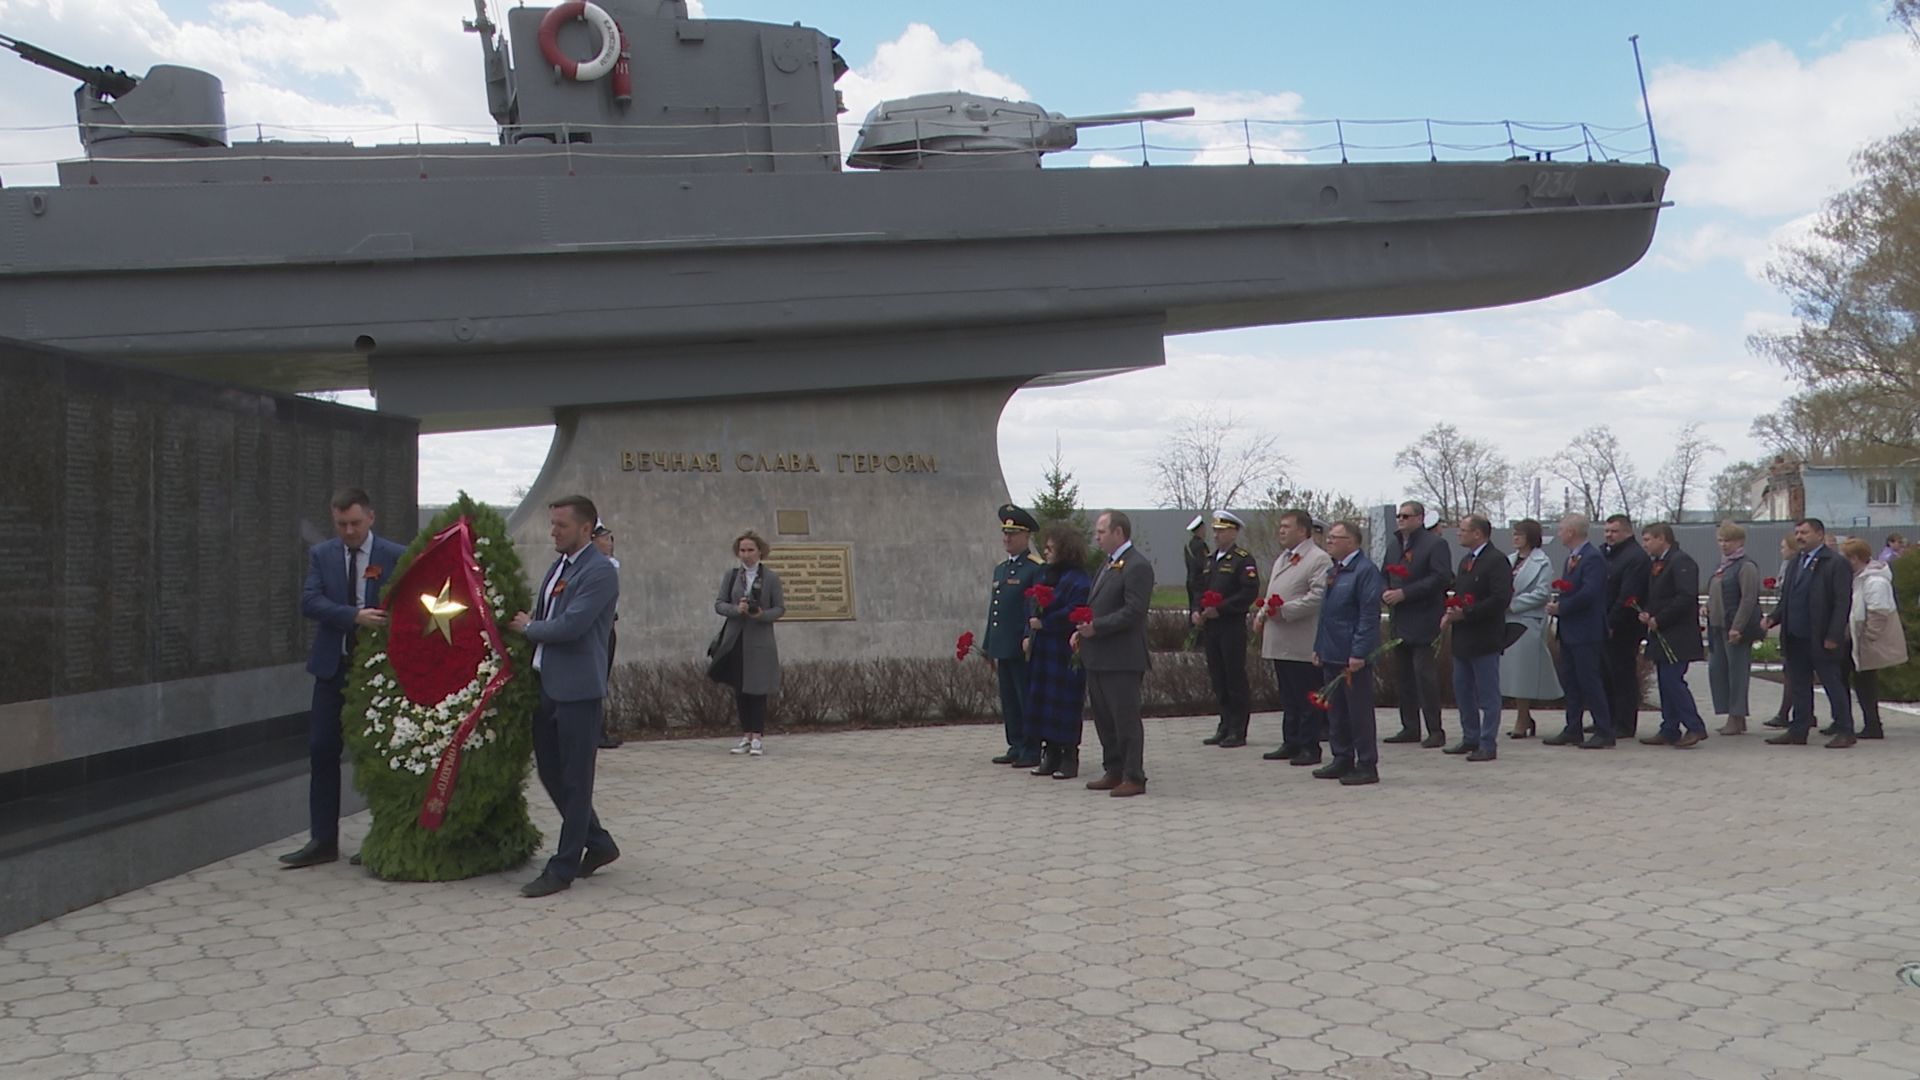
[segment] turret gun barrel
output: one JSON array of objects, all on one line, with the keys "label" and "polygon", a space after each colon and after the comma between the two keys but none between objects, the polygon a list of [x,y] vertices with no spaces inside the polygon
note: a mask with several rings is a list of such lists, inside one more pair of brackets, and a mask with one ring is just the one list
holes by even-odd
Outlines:
[{"label": "turret gun barrel", "polygon": [[1079,127],[1103,126],[1147,121],[1189,118],[1196,114],[1192,107],[1162,109],[1100,114],[1065,118],[1059,122]]},{"label": "turret gun barrel", "polygon": [[90,67],[18,39],[0,33],[0,45],[10,49],[26,61],[81,81],[94,89],[97,93],[110,97],[118,97],[132,91],[138,84],[138,80],[126,73],[109,67]]}]

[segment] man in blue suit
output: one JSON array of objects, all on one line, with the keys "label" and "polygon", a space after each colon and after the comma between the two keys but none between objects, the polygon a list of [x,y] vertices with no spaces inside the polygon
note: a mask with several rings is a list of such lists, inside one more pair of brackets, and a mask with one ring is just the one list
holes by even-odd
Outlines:
[{"label": "man in blue suit", "polygon": [[345,686],[359,628],[384,628],[388,617],[377,607],[382,584],[390,581],[404,547],[373,535],[375,515],[368,492],[359,488],[344,488],[334,494],[329,505],[336,538],[311,547],[300,610],[317,625],[306,669],[315,679],[310,708],[310,840],[304,848],[279,858],[290,869],[337,861],[343,740],[341,722]]},{"label": "man in blue suit", "polygon": [[[1570,553],[1560,576],[1573,587],[1560,590],[1546,608],[1547,615],[1557,617],[1561,651],[1558,675],[1566,696],[1567,722],[1561,734],[1541,740],[1547,745],[1572,745],[1589,749],[1612,748],[1616,743],[1603,673],[1603,652],[1607,639],[1608,573],[1604,554],[1588,540],[1590,520],[1583,514],[1568,514],[1559,522],[1558,537]],[[1592,733],[1583,739],[1583,713],[1591,713]]]},{"label": "man in blue suit", "polygon": [[614,564],[589,541],[599,513],[587,497],[573,494],[550,504],[550,534],[559,557],[543,578],[536,600],[536,613],[518,612],[508,625],[536,644],[532,665],[540,696],[532,722],[537,773],[562,817],[556,852],[540,875],[520,890],[526,897],[542,897],[570,888],[574,878],[588,876],[619,857],[619,849],[592,809],[592,791],[609,667],[608,650],[619,586]]},{"label": "man in blue suit", "polygon": [[1373,656],[1380,644],[1380,612],[1386,584],[1384,575],[1361,549],[1362,532],[1353,521],[1337,521],[1326,531],[1327,551],[1334,558],[1315,636],[1314,659],[1323,679],[1335,684],[1327,700],[1331,761],[1311,774],[1319,779],[1338,779],[1342,785],[1353,786],[1378,783],[1378,744],[1374,702]]}]

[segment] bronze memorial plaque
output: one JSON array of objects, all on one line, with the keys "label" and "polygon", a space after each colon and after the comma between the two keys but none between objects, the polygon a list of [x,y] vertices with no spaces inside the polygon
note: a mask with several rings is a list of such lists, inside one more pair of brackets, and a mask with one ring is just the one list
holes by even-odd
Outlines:
[{"label": "bronze memorial plaque", "polygon": [[793,535],[804,536],[810,534],[809,512],[805,510],[776,510],[776,533],[780,535]]},{"label": "bronze memorial plaque", "polygon": [[765,561],[780,577],[784,592],[786,621],[844,621],[854,619],[851,577],[851,544],[783,544],[775,546]]}]

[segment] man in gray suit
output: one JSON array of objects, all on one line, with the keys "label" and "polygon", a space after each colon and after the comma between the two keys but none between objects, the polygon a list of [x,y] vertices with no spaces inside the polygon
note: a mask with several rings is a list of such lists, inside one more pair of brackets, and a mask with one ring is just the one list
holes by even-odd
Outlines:
[{"label": "man in gray suit", "polygon": [[539,688],[539,702],[532,721],[537,773],[563,819],[555,853],[539,877],[522,888],[523,896],[542,897],[569,888],[576,876],[588,876],[618,858],[620,851],[593,811],[591,795],[608,671],[608,648],[619,587],[614,564],[589,541],[599,514],[590,499],[575,494],[550,503],[550,534],[560,556],[544,577],[536,598],[537,616],[518,612],[508,626],[536,644],[532,665]]},{"label": "man in gray suit", "polygon": [[1093,583],[1089,603],[1095,619],[1076,632],[1073,639],[1086,670],[1089,700],[1103,753],[1104,776],[1085,785],[1088,789],[1109,791],[1112,797],[1132,797],[1146,792],[1143,762],[1144,733],[1140,713],[1142,680],[1150,664],[1146,639],[1147,619],[1155,578],[1150,560],[1131,545],[1131,521],[1125,513],[1110,510],[1097,517],[1094,533],[1096,543],[1109,557]]}]

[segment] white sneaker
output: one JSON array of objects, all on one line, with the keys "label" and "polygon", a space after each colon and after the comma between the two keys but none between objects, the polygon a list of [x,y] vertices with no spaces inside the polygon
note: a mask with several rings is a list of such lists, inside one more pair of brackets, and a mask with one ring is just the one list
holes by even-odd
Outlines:
[{"label": "white sneaker", "polygon": [[750,746],[747,752],[751,756],[763,756],[762,740],[756,737],[751,739]]},{"label": "white sneaker", "polygon": [[753,747],[753,752],[758,752],[753,740],[749,737],[743,736],[735,747],[730,749],[730,753],[736,755],[748,753],[750,747]]}]

